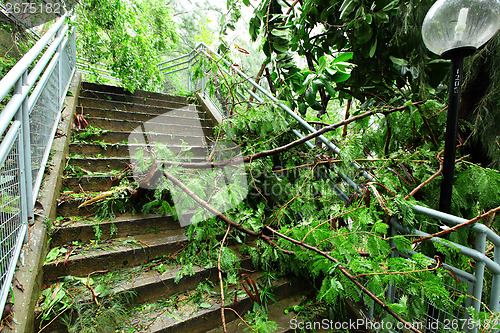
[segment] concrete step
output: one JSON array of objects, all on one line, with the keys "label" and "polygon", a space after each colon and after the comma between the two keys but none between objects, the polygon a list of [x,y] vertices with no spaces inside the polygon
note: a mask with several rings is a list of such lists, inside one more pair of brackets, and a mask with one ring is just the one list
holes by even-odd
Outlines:
[{"label": "concrete step", "polygon": [[50,245],[52,248],[68,244],[74,241],[86,243],[96,239],[96,227],[102,232],[101,240],[105,240],[115,238],[122,238],[130,236],[147,234],[148,233],[160,233],[172,230],[179,229],[179,222],[169,215],[165,216],[155,215],[140,215],[124,214],[112,220],[98,221],[92,218],[76,220],[70,218],[62,219],[57,222],[60,226],[55,228],[52,233]]},{"label": "concrete step", "polygon": [[105,100],[111,100],[115,101],[132,103],[137,104],[150,105],[169,108],[178,108],[182,104],[188,104],[186,99],[176,98],[167,94],[165,99],[156,99],[153,97],[149,96],[141,97],[143,96],[129,95],[119,94],[110,92],[106,92],[91,90],[83,90],[80,94],[81,97],[86,97]]},{"label": "concrete step", "polygon": [[154,110],[162,113],[158,113],[136,112],[119,110],[98,108],[86,107],[78,107],[78,114],[82,114],[86,117],[88,116],[128,120],[139,121],[145,122],[153,119],[158,117],[162,115],[167,116],[184,117],[191,118],[208,119],[204,113],[200,110],[190,109],[173,109],[165,108]]},{"label": "concrete step", "polygon": [[[182,267],[174,263],[169,263],[163,258],[158,258],[140,267],[134,267],[121,269],[108,273],[97,273],[92,275],[92,279],[94,288],[98,285],[104,285],[110,288],[109,294],[116,294],[124,292],[134,294],[130,307],[139,306],[143,304],[148,305],[194,289],[202,282],[210,281],[215,284],[218,279],[217,267],[193,267],[193,274],[186,274],[176,283],[177,276],[182,271]],[[91,304],[93,301],[90,290],[85,287],[79,290],[75,290],[73,296],[83,303]],[[249,257],[240,257],[240,265],[242,272],[249,272],[253,266]],[[67,332],[60,323],[56,322],[48,326],[49,332]],[[238,250],[239,246],[233,246],[232,248],[238,255]],[[38,315],[41,309],[35,312]],[[81,278],[87,278],[85,275]],[[112,278],[107,275],[111,274]]]},{"label": "concrete step", "polygon": [[133,267],[147,262],[159,256],[172,254],[181,249],[187,241],[187,236],[184,236],[184,229],[177,229],[155,234],[148,234],[131,237],[119,238],[102,242],[96,245],[88,244],[80,246],[67,246],[75,249],[73,253],[79,254],[70,255],[67,261],[63,258],[44,264],[43,269],[44,282],[51,282],[66,275],[79,276],[85,276],[92,272],[100,270],[116,270],[122,268]]},{"label": "concrete step", "polygon": [[105,92],[113,94],[119,94],[129,96],[142,97],[168,101],[173,101],[183,103],[187,103],[189,98],[181,96],[176,96],[160,93],[152,92],[141,90],[135,90],[133,94],[127,90],[123,88],[109,85],[103,85],[94,83],[86,82],[82,82],[81,89],[81,93],[83,93],[87,90],[102,92]]},{"label": "concrete step", "polygon": [[86,108],[95,108],[126,111],[135,112],[142,112],[152,114],[158,114],[158,115],[173,111],[173,109],[178,110],[184,110],[188,111],[197,112],[199,107],[193,104],[177,103],[175,108],[166,108],[158,106],[148,105],[133,103],[109,100],[98,99],[94,98],[84,97],[79,97],[78,105],[76,113],[81,113],[82,106],[84,115]]},{"label": "concrete step", "polygon": [[[180,135],[151,134],[148,134],[148,139],[150,143],[159,143],[171,146],[181,145],[183,144],[195,146],[205,146],[209,143],[205,136],[191,136],[179,134]],[[105,131],[99,134],[89,135],[84,138],[77,138],[73,135],[72,142],[83,142],[90,143],[95,142],[113,144],[118,143],[125,144],[129,143],[130,132],[112,131]],[[84,130],[74,130],[74,133],[80,133],[85,132]],[[136,143],[135,141],[130,143]]]},{"label": "concrete step", "polygon": [[[207,127],[208,123],[204,121],[202,123],[199,119],[191,118],[187,118],[163,116],[159,116],[158,118],[164,118],[162,122],[156,122],[156,119],[148,122],[144,122],[124,120],[120,120],[105,118],[87,117],[86,120],[89,125],[104,130],[126,132],[140,134],[143,132],[148,133],[155,133],[167,135],[176,135],[181,134],[183,135],[212,136],[213,131],[212,127]],[[166,121],[171,120],[171,122]]]},{"label": "concrete step", "polygon": [[[134,278],[120,283],[118,287],[114,290],[115,292],[132,291],[137,295],[133,298],[135,304],[153,303],[159,300],[164,300],[176,294],[195,289],[199,283],[208,280],[214,283],[218,280],[218,272],[217,267],[193,267],[194,275],[185,275],[175,284],[175,279],[182,267],[170,265],[164,265],[165,272],[162,275],[155,270],[149,270],[135,275]],[[249,272],[253,267],[250,257],[240,257],[240,266],[243,272]],[[231,248],[237,253],[239,246]]]},{"label": "concrete step", "polygon": [[[104,156],[109,157],[126,157],[130,156],[130,150],[135,151],[142,148],[143,149],[147,147],[146,145],[136,144],[131,143],[127,144],[102,145],[100,144],[88,144],[72,143],[69,147],[70,153],[92,157]],[[198,157],[203,158],[209,155],[210,149],[209,147],[199,146],[169,146],[168,149],[170,149],[173,154],[177,155],[180,153],[188,153],[194,157]]]},{"label": "concrete step", "polygon": [[[104,158],[96,157],[71,157],[67,163],[68,168],[83,169],[89,172],[94,173],[98,172],[101,173],[110,173],[114,171],[119,171],[124,169],[128,167],[132,163],[129,157],[102,157]],[[206,159],[200,158],[190,158],[179,156],[177,158],[168,160],[174,160],[178,162],[186,161],[195,162],[206,162]]]},{"label": "concrete step", "polygon": [[62,181],[62,189],[76,192],[80,192],[82,188],[86,191],[93,192],[98,192],[107,191],[114,186],[118,186],[123,178],[127,179],[129,183],[134,183],[135,181],[134,177],[128,174],[128,175],[121,177],[117,175],[88,176],[74,177],[64,177]]},{"label": "concrete step", "polygon": [[[204,299],[204,303],[212,304],[211,308],[201,309],[179,308],[178,312],[171,314],[164,310],[157,314],[149,314],[154,320],[150,325],[147,332],[179,332],[204,333],[221,326],[221,320],[220,303],[217,302],[220,300],[220,295],[216,293],[211,297]],[[273,282],[275,297],[278,302],[292,293],[290,281],[283,279]],[[240,315],[243,315],[253,307],[253,302],[248,295],[239,295],[237,305],[237,310]],[[230,310],[226,310],[225,313],[226,322],[229,323],[237,318],[236,314]],[[226,307],[233,307],[233,299],[232,297],[227,300]]]}]

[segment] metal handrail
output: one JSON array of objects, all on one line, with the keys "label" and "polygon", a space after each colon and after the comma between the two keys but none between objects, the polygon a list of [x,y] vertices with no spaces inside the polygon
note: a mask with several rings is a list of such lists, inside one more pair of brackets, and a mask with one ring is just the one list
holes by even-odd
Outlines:
[{"label": "metal handrail", "polygon": [[58,19],[52,26],[0,81],[0,102],[13,90],[12,96],[1,111],[0,116],[0,174],[2,181],[0,185],[0,209],[2,213],[0,217],[0,240],[2,244],[0,256],[0,306],[3,307],[8,296],[12,280],[23,243],[27,240],[29,222],[34,222],[33,211],[56,130],[61,117],[62,105],[75,70],[75,28],[65,23],[72,13],[67,13]]},{"label": "metal handrail", "polygon": [[[500,311],[500,236],[484,225],[480,223],[476,223],[467,227],[471,230],[478,233],[477,249],[472,249],[465,246],[436,238],[431,238],[431,242],[436,242],[448,247],[453,247],[459,250],[463,254],[477,261],[474,275],[464,272],[462,275],[472,282],[476,282],[474,290],[474,307],[479,311],[483,284],[484,268],[486,267],[493,273],[492,289],[490,303],[490,310],[495,311]],[[245,74],[237,67],[212,50],[205,43],[201,43],[187,55],[163,62],[158,66],[165,65],[189,56],[190,61],[196,57],[202,55],[213,58],[224,63],[232,72],[236,73],[258,90],[277,105],[287,114],[297,121],[304,129],[311,133],[317,131],[286,105],[275,97],[268,91]],[[414,212],[440,221],[448,225],[453,226],[466,222],[467,220],[450,214],[446,214],[436,210],[424,207],[420,205],[409,205]],[[485,255],[485,245],[486,239],[493,243],[495,247],[493,260]],[[322,135],[317,137],[328,147],[336,153],[340,153],[340,149]],[[408,232],[401,224],[392,218],[391,223],[393,230],[398,230]],[[374,177],[362,169],[362,176],[371,181],[375,181]],[[358,190],[357,184],[347,177],[346,181],[356,190]],[[258,100],[258,96],[253,91],[246,89],[250,95]],[[411,233],[424,236],[428,234],[416,230]],[[163,68],[174,68],[180,64],[173,64]],[[353,164],[357,170],[361,169],[360,165],[354,162]],[[178,69],[174,71],[186,70],[190,67]],[[295,135],[301,136],[301,132],[295,131]],[[310,147],[313,145],[309,142],[305,143]],[[206,90],[202,85],[202,93]],[[341,197],[345,199],[342,195],[338,193]],[[164,73],[165,76],[170,73]]]}]

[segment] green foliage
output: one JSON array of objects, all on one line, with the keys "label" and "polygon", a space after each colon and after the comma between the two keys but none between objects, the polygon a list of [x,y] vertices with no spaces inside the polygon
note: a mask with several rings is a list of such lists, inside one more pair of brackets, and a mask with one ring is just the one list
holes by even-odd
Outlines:
[{"label": "green foliage", "polygon": [[[116,294],[111,293],[111,288],[104,283],[97,282],[94,278],[66,276],[63,282],[59,282],[43,290],[39,302],[42,311],[40,315],[41,320],[40,325],[40,329],[52,318],[60,315],[62,323],[67,327],[68,332],[83,332],[87,333],[100,332],[114,332],[126,318],[126,309],[133,297],[133,293],[127,292],[123,292]],[[93,287],[94,292],[98,295],[97,304],[93,301],[88,303],[88,297],[90,297],[90,291],[87,284]]]},{"label": "green foliage", "polygon": [[[458,311],[464,297],[450,294],[444,287],[449,275],[441,268],[428,271],[433,261],[419,253],[409,257],[391,257],[391,247],[395,245],[400,252],[418,251],[433,256],[434,250],[429,244],[413,245],[407,235],[387,236],[389,218],[398,218],[404,226],[432,233],[439,230],[436,221],[415,214],[409,205],[417,201],[402,198],[439,169],[438,151],[442,149],[442,130],[435,130],[445,124],[444,104],[438,99],[430,99],[425,102],[405,101],[398,112],[367,117],[348,125],[349,136],[345,137],[337,130],[325,134],[331,141],[340,142],[342,149],[340,157],[320,148],[311,149],[301,146],[268,157],[255,160],[246,165],[250,193],[246,200],[225,214],[245,227],[258,232],[267,225],[292,238],[313,246],[335,258],[365,286],[395,311],[409,320],[419,320],[426,310],[428,301],[439,307]],[[202,64],[220,76],[208,86],[210,94],[217,95],[217,88],[225,94],[229,115],[216,131],[220,141],[229,139],[238,144],[244,155],[279,147],[295,139],[290,129],[300,129],[295,123],[285,126],[280,110],[265,102],[254,105],[236,94],[244,92],[235,77],[227,75],[216,65],[206,61]],[[241,250],[247,253],[255,265],[272,274],[297,275],[302,281],[309,281],[316,289],[317,313],[332,315],[328,309],[338,308],[346,298],[363,301],[367,307],[371,305],[371,300],[365,297],[361,298],[359,289],[341,273],[337,264],[316,253],[282,239],[276,239],[279,248],[295,252],[291,257],[259,240],[254,247],[245,247]],[[472,217],[482,210],[498,206],[498,172],[462,162],[457,168],[457,212]],[[314,71],[302,70],[309,77],[299,93],[312,94],[316,88],[316,99],[320,89],[330,90],[321,80],[321,75],[333,66],[343,66],[342,71],[348,68],[351,54],[345,53],[335,58],[323,58]],[[189,227],[190,239],[201,242],[224,229],[212,219]],[[434,208],[439,191],[439,179],[423,187],[415,196],[420,203]],[[457,267],[468,268],[467,260],[454,249],[438,245],[436,249],[447,254],[448,262]],[[353,173],[350,163],[360,159],[364,169],[372,173],[377,182],[368,182],[357,173]],[[357,192],[341,183],[334,170],[339,170],[355,179],[363,189]],[[452,241],[466,245],[470,240],[468,231],[463,230],[450,236]],[[386,288],[390,284],[394,285],[403,297],[393,300],[385,299]],[[338,184],[350,199],[348,203],[342,202],[331,188]],[[364,112],[363,106],[357,104],[351,108],[351,115],[357,116]],[[334,123],[344,117],[330,113],[322,118]],[[238,242],[245,241],[240,232],[233,232],[231,237]],[[305,113],[306,119],[319,120],[307,108]],[[382,317],[386,316],[380,308],[375,307],[376,314]],[[341,163],[323,163],[334,159],[343,159]],[[457,284],[457,289],[466,292],[464,284]],[[396,98],[392,101],[397,105],[401,100]],[[372,108],[378,112],[388,108]],[[226,259],[226,251],[224,247],[222,259]],[[315,102],[312,97],[309,106]]]},{"label": "green foliage", "polygon": [[165,3],[157,0],[153,1],[130,1],[114,0],[110,1],[94,0],[85,0],[77,7],[78,27],[77,50],[80,57],[87,58],[91,64],[104,63],[107,69],[113,71],[123,86],[132,92],[136,89],[147,89],[152,90],[159,89],[161,81],[156,65],[161,54],[173,48],[177,40],[177,36],[170,9]]},{"label": "green foliage", "polygon": [[246,322],[252,326],[245,329],[246,333],[248,331],[263,333],[270,333],[274,332],[278,329],[278,325],[274,322],[268,320],[268,315],[266,311],[260,306],[256,303],[254,303],[252,310],[245,315],[245,319],[248,321]]}]

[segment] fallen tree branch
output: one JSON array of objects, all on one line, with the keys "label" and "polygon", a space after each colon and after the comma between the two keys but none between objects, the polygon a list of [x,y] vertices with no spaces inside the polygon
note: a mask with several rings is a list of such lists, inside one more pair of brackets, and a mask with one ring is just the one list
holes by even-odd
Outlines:
[{"label": "fallen tree branch", "polygon": [[[381,300],[360,283],[346,268],[342,266],[338,260],[327,253],[322,251],[315,247],[306,244],[282,234],[274,230],[268,226],[264,226],[262,230],[282,238],[300,246],[315,252],[323,256],[333,262],[337,264],[337,268],[363,292],[371,298],[378,304],[388,313],[407,327],[412,331],[416,333],[421,333],[420,331],[412,327],[412,325],[399,316],[399,315],[392,310]],[[280,248],[270,237],[262,232],[258,233],[248,229],[233,221],[200,198],[196,194],[190,190],[180,181],[166,171],[164,171],[165,177],[171,181],[175,185],[179,187],[194,200],[204,208],[211,212],[230,226],[232,226],[241,231],[253,236],[260,238],[272,246],[282,251],[287,254],[295,254],[295,252]]]},{"label": "fallen tree branch", "polygon": [[[421,189],[428,184],[439,175],[440,175],[443,169],[443,164],[441,161],[439,170],[425,181],[415,188],[407,195],[403,198],[406,200],[413,196]],[[457,163],[470,156],[471,155],[466,155],[456,160],[455,163]],[[440,151],[440,153],[438,155],[442,153]]]},{"label": "fallen tree branch", "polygon": [[371,292],[365,287],[344,267],[341,264],[338,260],[327,253],[322,251],[315,247],[306,244],[282,234],[274,230],[268,226],[264,226],[264,228],[275,235],[280,237],[293,243],[300,246],[315,252],[323,256],[333,262],[337,264],[337,268],[350,280],[361,290],[383,308],[383,309],[397,320],[402,323],[412,331],[416,333],[422,333],[415,328],[409,323],[402,318],[385,304],[384,302]]},{"label": "fallen tree branch", "polygon": [[[408,107],[407,105],[380,111],[379,109],[370,110],[363,113],[338,122],[322,128],[301,138],[291,142],[283,146],[275,148],[270,150],[258,152],[254,154],[241,157],[239,156],[226,160],[215,162],[205,162],[195,163],[185,162],[163,161],[163,165],[186,167],[184,168],[200,169],[204,169],[216,167],[221,167],[229,165],[233,165],[241,163],[241,161],[246,162],[250,162],[256,159],[273,155],[290,150],[292,148],[302,144],[325,133],[336,129],[340,127],[372,115],[379,113],[386,115],[394,112],[403,110]],[[424,102],[415,102],[411,105],[418,105]]]},{"label": "fallen tree branch", "polygon": [[259,237],[271,245],[279,249],[285,253],[294,253],[280,248],[275,242],[271,240],[269,236],[261,234],[245,228],[241,225],[233,221],[203,200],[183,184],[183,183],[166,171],[164,171],[165,177],[171,181],[175,185],[179,187],[188,195],[194,200],[201,206],[205,209],[221,219],[222,221],[240,231],[254,237]]},{"label": "fallen tree branch", "polygon": [[101,293],[96,293],[92,287],[90,285],[90,276],[94,274],[101,273],[106,273],[110,271],[108,270],[101,270],[99,271],[95,271],[88,274],[87,279],[86,285],[90,290],[92,294],[93,299],[96,305],[100,305],[97,299],[97,298],[100,294]]}]

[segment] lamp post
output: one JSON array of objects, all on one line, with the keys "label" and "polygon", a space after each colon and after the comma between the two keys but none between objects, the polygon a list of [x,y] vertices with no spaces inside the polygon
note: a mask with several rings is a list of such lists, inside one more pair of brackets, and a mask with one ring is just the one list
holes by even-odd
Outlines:
[{"label": "lamp post", "polygon": [[[429,50],[445,59],[451,59],[451,68],[449,90],[449,98],[445,142],[445,148],[442,173],[443,177],[440,193],[439,210],[445,213],[450,213],[451,207],[453,176],[455,167],[456,143],[462,79],[463,61],[464,57],[471,55],[478,48],[492,38],[500,27],[500,0],[437,0],[425,16],[422,27],[422,35],[424,43]],[[438,324],[439,310],[429,304],[426,323],[426,330],[430,332],[436,331]],[[444,254],[437,253],[440,257],[444,262]]]},{"label": "lamp post", "polygon": [[452,192],[453,176],[455,167],[456,141],[458,126],[458,112],[460,104],[461,85],[463,75],[462,70],[464,57],[472,54],[478,48],[492,38],[500,27],[500,0],[437,0],[427,13],[422,26],[422,35],[424,43],[429,50],[445,59],[451,59],[451,67],[449,93],[449,97],[443,165],[443,179],[440,194],[439,210],[446,213],[450,213]]}]

